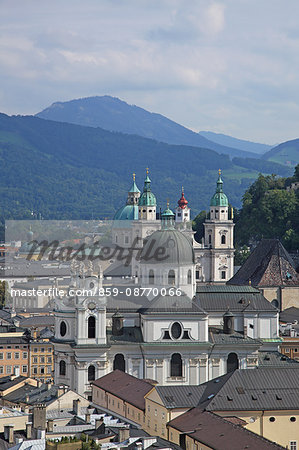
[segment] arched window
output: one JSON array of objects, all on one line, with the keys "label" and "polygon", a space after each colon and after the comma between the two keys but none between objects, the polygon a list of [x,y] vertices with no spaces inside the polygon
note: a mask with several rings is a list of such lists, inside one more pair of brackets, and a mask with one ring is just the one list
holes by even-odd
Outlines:
[{"label": "arched window", "polygon": [[221,237],[221,244],[226,244],[226,237],[227,236],[223,235]]},{"label": "arched window", "polygon": [[95,338],[95,331],[96,323],[95,318],[94,316],[90,316],[88,319],[88,338]]},{"label": "arched window", "polygon": [[154,280],[155,282],[154,277],[155,279],[154,275],[154,272],[151,268],[149,271],[149,283],[150,285],[154,285]]},{"label": "arched window", "polygon": [[231,372],[239,368],[239,362],[238,357],[236,353],[231,353],[228,355],[227,362],[227,372]]},{"label": "arched window", "polygon": [[188,270],[187,279],[187,283],[190,284],[191,284],[192,280],[192,274],[190,269]]},{"label": "arched window", "polygon": [[168,284],[171,285],[175,285],[175,274],[174,270],[170,269],[172,270],[169,270],[168,275]]},{"label": "arched window", "polygon": [[171,356],[171,360],[170,365],[171,365],[170,370],[170,376],[173,377],[182,377],[182,359],[180,354],[179,353],[175,353]]},{"label": "arched window", "polygon": [[208,236],[208,243],[211,244],[212,237],[210,233]]},{"label": "arched window", "polygon": [[59,364],[59,372],[60,376],[65,376],[66,374],[66,364],[64,360],[61,360]]},{"label": "arched window", "polygon": [[116,354],[114,359],[113,366],[113,370],[120,370],[124,372],[125,372],[125,360],[123,354]]},{"label": "arched window", "polygon": [[60,334],[62,337],[65,336],[65,335],[67,331],[66,323],[63,320],[60,324]]},{"label": "arched window", "polygon": [[91,365],[88,368],[88,381],[92,381],[95,380],[95,366]]}]

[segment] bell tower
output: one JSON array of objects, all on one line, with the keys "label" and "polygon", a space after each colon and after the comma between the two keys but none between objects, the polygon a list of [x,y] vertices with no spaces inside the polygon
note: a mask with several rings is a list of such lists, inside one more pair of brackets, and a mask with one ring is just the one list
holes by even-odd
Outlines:
[{"label": "bell tower", "polygon": [[204,248],[209,249],[210,269],[210,281],[215,282],[220,282],[224,283],[230,279],[233,275],[234,261],[234,254],[233,233],[234,225],[232,211],[230,215],[228,198],[223,191],[223,182],[221,176],[221,171],[219,168],[219,174],[215,193],[212,198],[210,204],[210,211],[209,218],[204,221]]},{"label": "bell tower", "polygon": [[184,188],[182,187],[181,197],[178,202],[178,206],[175,211],[175,220],[178,224],[191,221],[190,220],[190,209],[188,206],[188,202],[185,197],[184,194]]},{"label": "bell tower", "polygon": [[149,170],[147,167],[146,172],[146,179],[145,177],[143,192],[140,197],[138,203],[139,208],[138,212],[139,216],[139,220],[153,221],[156,220],[156,200],[155,196],[151,191],[151,181],[149,177]]}]

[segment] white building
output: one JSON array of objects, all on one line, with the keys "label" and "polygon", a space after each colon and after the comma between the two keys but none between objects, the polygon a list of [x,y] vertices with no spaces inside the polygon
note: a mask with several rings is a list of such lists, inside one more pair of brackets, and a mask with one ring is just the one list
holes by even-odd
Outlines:
[{"label": "white building", "polygon": [[[257,290],[249,286],[227,286],[223,283],[231,276],[233,263],[233,223],[229,215],[227,198],[223,192],[220,173],[216,192],[211,201],[210,218],[206,220],[204,243],[198,244],[194,241],[192,233],[175,229],[175,215],[182,222],[178,209],[175,214],[167,207],[160,220],[156,220],[156,199],[151,190],[150,181],[147,173],[143,192],[141,196],[134,179],[125,207],[117,212],[112,232],[113,246],[122,244],[127,249],[136,237],[140,237],[141,258],[134,257],[125,278],[115,275],[123,263],[112,262],[113,270],[106,270],[103,277],[92,267],[73,274],[72,283],[76,288],[92,290],[88,295],[71,296],[57,300],[55,315],[55,382],[68,385],[82,395],[90,395],[90,381],[102,376],[117,368],[138,377],[155,379],[162,385],[183,384],[198,384],[237,368],[257,367],[259,350],[275,351],[280,341],[278,337],[278,312]],[[200,269],[200,280],[210,283],[199,283],[197,273]],[[113,288],[119,290],[110,295]],[[148,258],[149,253],[155,257]]]}]

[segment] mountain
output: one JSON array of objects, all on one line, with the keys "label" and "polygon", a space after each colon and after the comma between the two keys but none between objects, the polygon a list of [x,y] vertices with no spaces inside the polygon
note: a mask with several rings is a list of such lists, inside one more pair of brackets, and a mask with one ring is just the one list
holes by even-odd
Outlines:
[{"label": "mountain", "polygon": [[[182,184],[194,216],[200,210],[208,208],[211,197],[215,190],[219,166],[223,171],[224,189],[233,205],[237,207],[241,206],[241,198],[245,190],[256,178],[261,167],[250,169],[233,163],[227,155],[219,155],[215,151],[187,146],[171,145],[134,135],[126,135],[101,129],[45,120],[31,116],[8,116],[0,113],[0,160],[2,169],[0,180],[0,219],[32,219],[31,212],[39,213],[46,219],[69,219],[112,218],[116,210],[126,202],[127,191],[131,184],[131,173],[136,172],[138,185],[142,190],[145,173],[145,168],[149,165],[152,182],[152,190],[157,195],[158,206],[164,208],[168,197],[172,208],[176,207]],[[268,165],[268,161],[256,160]],[[276,164],[284,170],[288,169]]]},{"label": "mountain", "polygon": [[291,166],[295,166],[299,161],[299,138],[294,140],[286,141],[273,148],[262,156],[262,159],[269,161],[275,162],[281,164]]},{"label": "mountain", "polygon": [[270,150],[274,146],[249,141],[235,138],[228,135],[206,131],[200,131],[199,134],[209,140],[222,145],[242,150],[255,153],[260,155]]},{"label": "mountain", "polygon": [[115,131],[130,134],[134,134],[166,143],[178,145],[186,145],[211,149],[219,153],[227,154],[231,157],[256,157],[256,153],[241,150],[213,142],[181,125],[159,114],[153,113],[134,105],[130,105],[123,101],[117,98],[109,96],[98,96],[93,97],[77,99],[66,102],[57,102],[35,115],[44,119],[70,123],[86,126],[95,127],[99,127],[111,131]]}]

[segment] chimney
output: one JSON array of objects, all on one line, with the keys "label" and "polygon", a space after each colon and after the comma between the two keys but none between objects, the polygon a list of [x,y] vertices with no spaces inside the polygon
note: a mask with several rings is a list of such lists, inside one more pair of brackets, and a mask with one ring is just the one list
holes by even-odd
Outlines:
[{"label": "chimney", "polygon": [[47,432],[53,432],[54,428],[54,421],[53,419],[49,419],[47,423]]},{"label": "chimney", "polygon": [[73,400],[73,410],[76,416],[80,415],[79,414],[79,409],[80,399],[77,399]]},{"label": "chimney", "polygon": [[27,422],[26,425],[26,437],[27,439],[31,439],[32,437],[32,422]]},{"label": "chimney", "polygon": [[130,431],[129,426],[124,426],[119,428],[119,442],[122,442],[128,440],[130,436]]},{"label": "chimney", "polygon": [[93,411],[93,408],[87,408],[87,410],[85,416],[85,420],[87,424],[90,424],[91,422],[91,415]]},{"label": "chimney", "polygon": [[37,439],[45,439],[46,435],[45,430],[43,429],[37,429]]},{"label": "chimney", "polygon": [[95,430],[96,430],[102,434],[105,434],[105,424],[103,418],[99,419],[96,419],[95,422]]},{"label": "chimney", "polygon": [[123,325],[124,317],[118,310],[112,317],[112,335],[115,336],[119,336],[123,335]]},{"label": "chimney", "polygon": [[244,338],[248,337],[247,336],[247,332],[248,330],[246,325],[244,325]]},{"label": "chimney", "polygon": [[14,442],[14,424],[9,424],[4,426],[4,438],[9,444],[13,444]]},{"label": "chimney", "polygon": [[63,385],[59,385],[57,392],[57,397],[58,397],[62,396],[65,392],[65,386]]},{"label": "chimney", "polygon": [[38,429],[45,430],[46,428],[46,409],[45,405],[42,404],[34,406],[33,411],[33,427],[34,429]]},{"label": "chimney", "polygon": [[135,449],[138,450],[142,450],[143,448],[143,444],[141,442],[137,442],[136,445]]}]

